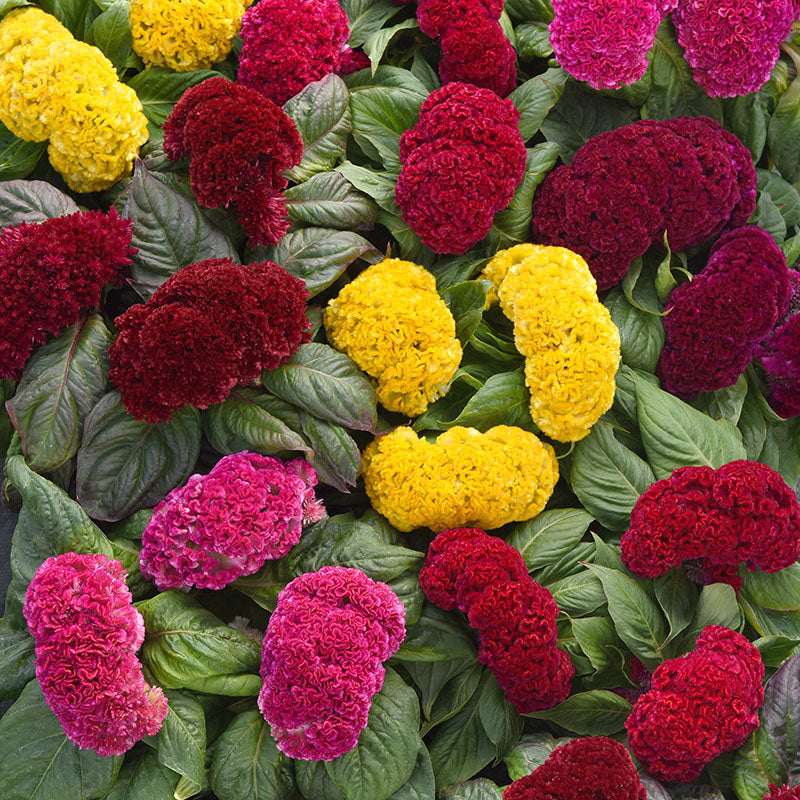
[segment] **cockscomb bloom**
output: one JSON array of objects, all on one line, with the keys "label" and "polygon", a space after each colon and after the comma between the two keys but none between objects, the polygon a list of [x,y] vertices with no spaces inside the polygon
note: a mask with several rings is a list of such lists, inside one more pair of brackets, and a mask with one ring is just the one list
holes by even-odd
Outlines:
[{"label": "cockscomb bloom", "polygon": [[152,736],[158,732],[167,713],[167,702],[161,689],[147,685],[142,675],[142,667],[135,655],[144,640],[145,630],[141,614],[132,606],[132,596],[126,585],[126,572],[121,563],[102,554],[80,554],[70,552],[46,559],[28,586],[23,610],[31,633],[36,639],[36,673],[47,704],[56,716],[70,741],[81,748],[92,748],[101,756],[123,754],[145,736]]},{"label": "cockscomb bloom", "polygon": [[592,737],[572,740],[556,748],[544,763],[530,774],[515,781],[503,791],[503,800],[647,800],[647,794],[627,749],[621,744],[607,737]]},{"label": "cockscomb bloom", "polygon": [[292,758],[330,761],[354,748],[361,732],[367,724],[372,698],[382,687],[385,675],[382,663],[397,651],[405,635],[405,613],[403,605],[388,585],[373,580],[360,570],[335,566],[325,566],[316,572],[303,574],[288,584],[278,595],[277,606],[269,620],[263,644],[261,674],[264,682],[258,697],[258,707],[270,726],[278,748]]},{"label": "cockscomb bloom", "polygon": [[441,532],[430,545],[420,577],[420,585],[429,600],[445,610],[459,609],[467,615],[470,625],[477,630],[480,642],[478,658],[491,670],[510,703],[522,714],[553,707],[568,696],[574,669],[566,652],[557,647],[556,619],[559,610],[550,592],[530,578],[523,558],[515,548],[500,539],[474,528],[457,528]]},{"label": "cockscomb bloom", "polygon": [[631,513],[631,525],[621,538],[622,559],[626,567],[640,577],[654,578],[688,560],[700,559],[708,583],[716,581],[728,583],[738,589],[742,583],[737,571],[740,563],[745,563],[748,569],[775,572],[790,566],[800,557],[800,505],[793,491],[778,473],[762,463],[740,460],[724,465],[716,470],[706,466],[690,466],[676,469],[670,477],[651,484],[638,499]]},{"label": "cockscomb bloom", "polygon": [[672,17],[678,39],[696,82],[712,97],[730,97],[755,92],[768,80],[780,54],[779,45],[789,34],[795,14],[793,0],[681,0]]},{"label": "cockscomb bloom", "polygon": [[342,57],[348,49],[345,44],[349,34],[349,24],[346,14],[336,0],[261,0],[244,14],[241,32],[243,43],[236,80],[240,84],[256,91],[280,106],[310,83],[340,69]]},{"label": "cockscomb bloom", "polygon": [[207,475],[193,474],[185,485],[172,490],[156,507],[143,533],[140,566],[142,576],[154,582],[159,590],[199,588],[220,589],[240,577],[256,572],[267,560],[281,558],[299,541],[304,523],[316,521],[327,515],[313,493],[317,480],[315,470],[302,458],[285,463],[277,459],[245,451],[223,457]]},{"label": "cockscomb bloom", "polygon": [[724,752],[738,748],[759,724],[758,710],[764,701],[763,687],[764,667],[760,653],[743,635],[721,626],[707,626],[697,639],[695,650],[682,657],[665,661],[652,674],[652,688],[638,699],[625,723],[632,753],[653,776],[660,780],[687,782],[697,777],[705,765]]},{"label": "cockscomb bloom", "polygon": [[586,259],[601,291],[619,283],[634,259],[644,254],[652,244],[662,244],[665,232],[673,252],[711,239],[725,229],[743,226],[755,208],[756,176],[750,154],[741,142],[712,119],[683,117],[666,121],[642,120],[591,138],[575,155],[571,165],[563,165],[548,174],[534,195],[532,228],[534,240],[542,244],[559,245],[575,251]]},{"label": "cockscomb bloom", "polygon": [[308,293],[302,280],[288,274],[283,268],[269,261],[238,266],[229,259],[210,259],[187,266],[170,277],[145,304],[134,305],[114,321],[119,334],[109,349],[110,362],[109,379],[120,389],[127,411],[136,418],[156,422],[168,419],[171,413],[188,403],[202,409],[224,400],[235,384],[256,378],[262,370],[273,369],[284,363],[310,336],[305,307]]},{"label": "cockscomb bloom", "polygon": [[374,508],[399,530],[408,531],[423,526],[437,532],[449,527],[476,526],[486,529],[497,528],[509,522],[532,519],[545,507],[558,479],[558,466],[552,446],[543,443],[533,434],[516,427],[496,426],[483,433],[475,429],[456,426],[443,433],[432,443],[418,437],[410,427],[400,427],[370,442],[363,454],[362,467],[366,490]]},{"label": "cockscomb bloom", "polygon": [[3,229],[0,233],[0,322],[0,378],[19,379],[26,362],[34,347],[77,321],[99,303],[103,287],[106,283],[121,283],[125,269],[131,262],[130,256],[136,252],[130,245],[132,221],[121,218],[112,207],[107,214],[97,211],[80,212],[35,223],[26,223]]},{"label": "cockscomb bloom", "polygon": [[77,40],[51,15],[31,6],[10,11],[0,24],[0,121],[16,136],[27,141],[43,142],[49,139],[48,154],[51,164],[64,178],[69,187],[76,192],[87,192],[107,189],[129,172],[140,147],[148,139],[147,122],[135,91],[120,82],[114,67],[98,48]]},{"label": "cockscomb bloom", "polygon": [[131,0],[129,13],[134,52],[142,58],[146,67],[162,67],[181,72],[208,68],[225,58],[231,51],[234,39],[241,26],[243,15],[253,0]]},{"label": "cockscomb bloom", "polygon": [[483,276],[492,281],[506,316],[513,321],[516,347],[525,358],[525,381],[531,394],[530,416],[543,433],[559,441],[577,441],[587,436],[592,426],[612,405],[616,386],[614,378],[620,361],[620,337],[607,309],[598,301],[595,281],[584,259],[566,248],[524,244],[499,252],[484,270]]},{"label": "cockscomb bloom", "polygon": [[764,795],[762,800],[800,800],[800,786],[791,787],[787,785],[779,787],[770,783],[768,793]]},{"label": "cockscomb bloom", "polygon": [[388,409],[413,416],[423,413],[431,402],[445,394],[461,360],[462,348],[455,334],[455,319],[438,293],[433,275],[419,265],[398,259],[386,259],[365,270],[329,302],[324,314],[324,323],[327,337],[332,346],[348,354],[362,370],[377,381],[378,400]]},{"label": "cockscomb bloom", "polygon": [[523,177],[527,153],[518,128],[519,113],[509,100],[501,100],[494,92],[457,81],[432,92],[422,105],[418,123],[402,135],[400,145],[401,168],[395,195],[404,219],[425,245],[438,253],[463,253],[486,236],[496,213],[507,206]]},{"label": "cockscomb bloom", "polygon": [[171,159],[191,156],[190,175],[192,188],[200,204],[206,207],[236,206],[239,222],[255,244],[275,244],[283,238],[290,225],[282,192],[288,184],[283,171],[299,163],[303,152],[303,143],[294,123],[282,109],[258,93],[219,77],[209,79],[185,92],[164,124],[164,150]]}]

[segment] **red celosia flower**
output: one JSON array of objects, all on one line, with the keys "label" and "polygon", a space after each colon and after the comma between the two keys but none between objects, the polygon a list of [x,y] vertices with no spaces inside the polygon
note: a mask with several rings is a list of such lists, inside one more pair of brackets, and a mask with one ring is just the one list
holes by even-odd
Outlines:
[{"label": "red celosia flower", "polygon": [[780,787],[770,784],[769,787],[769,792],[763,796],[763,800],[800,800],[800,786],[791,787],[787,785]]},{"label": "red celosia flower", "polygon": [[544,763],[530,774],[515,781],[503,791],[503,800],[646,800],[647,794],[627,749],[616,741],[606,737],[592,737],[572,740],[556,748]]},{"label": "red celosia flower", "polygon": [[651,689],[637,700],[626,722],[631,751],[651,774],[660,780],[688,782],[698,776],[705,765],[722,753],[739,747],[759,723],[758,711],[764,700],[763,684],[764,668],[759,652],[744,636],[722,626],[708,626],[698,638],[694,651],[682,657],[666,661],[654,671]]},{"label": "red celosia flower", "polygon": [[145,304],[133,306],[115,321],[119,335],[109,350],[111,365],[108,378],[120,389],[127,411],[137,418],[155,422],[163,420],[186,403],[202,408],[223,401],[236,383],[252,380],[263,370],[273,369],[282,364],[310,337],[304,306],[308,296],[303,282],[272,262],[238,265],[227,259],[209,259],[183,268],[168,279]]},{"label": "red celosia flower", "polygon": [[278,748],[292,758],[329,761],[352,749],[367,722],[372,698],[382,687],[385,675],[382,663],[397,651],[405,635],[405,614],[403,605],[387,584],[374,581],[358,569],[326,566],[315,572],[302,575],[291,582],[278,595],[277,606],[270,618],[263,645],[261,675],[264,681],[258,700],[258,706],[270,726]]},{"label": "red celosia flower", "polygon": [[68,326],[77,323],[81,316],[99,303],[103,286],[108,282],[119,283],[136,250],[130,247],[132,221],[120,218],[113,208],[106,214],[98,211],[81,212],[32,224],[26,223],[2,230],[0,240],[0,378],[19,379],[25,364],[34,347]]},{"label": "red celosia flower", "polygon": [[156,735],[167,713],[167,704],[161,688],[147,686],[142,675],[142,667],[134,655],[143,642],[145,632],[142,617],[132,604],[132,597],[125,583],[126,573],[120,562],[100,554],[65,553],[45,560],[27,589],[24,610],[30,632],[36,638],[36,674],[48,705],[57,717],[69,739],[80,748],[92,748],[100,755],[120,755],[146,735]]},{"label": "red celosia flower", "polygon": [[557,647],[556,619],[558,608],[549,591],[530,578],[523,558],[511,545],[478,529],[461,528],[442,531],[431,543],[420,577],[420,584],[428,599],[446,610],[457,608],[466,613],[470,624],[478,630],[480,639],[479,660],[492,671],[508,699],[521,714],[552,707],[567,697],[574,670],[567,654]]},{"label": "red celosia flower", "polygon": [[346,75],[369,67],[371,62],[366,54],[360,51],[355,51],[346,45],[342,52],[340,66],[337,73],[341,75]]},{"label": "red celosia flower", "polygon": [[479,12],[484,19],[498,20],[503,10],[503,0],[420,0],[417,10],[417,17],[421,31],[430,37],[435,38],[443,36],[449,26],[456,20],[472,12]]}]

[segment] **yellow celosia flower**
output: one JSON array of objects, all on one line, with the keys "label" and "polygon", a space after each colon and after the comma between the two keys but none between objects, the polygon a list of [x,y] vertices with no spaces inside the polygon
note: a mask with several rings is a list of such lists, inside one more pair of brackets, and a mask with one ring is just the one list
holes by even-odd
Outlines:
[{"label": "yellow celosia flower", "polygon": [[491,530],[513,521],[524,521],[534,517],[544,508],[558,479],[558,467],[552,447],[543,443],[533,434],[516,427],[497,426],[484,433],[472,428],[454,427],[442,434],[432,443],[418,437],[410,427],[402,427],[375,439],[363,453],[363,474],[367,493],[375,509],[386,517],[393,526],[404,532],[424,526],[436,532],[453,527],[478,527]]},{"label": "yellow celosia flower", "polygon": [[166,67],[179,72],[207,68],[225,58],[231,50],[235,36],[240,30],[243,14],[253,0],[131,0],[129,14],[133,38],[133,49],[143,60],[147,67]]},{"label": "yellow celosia flower", "polygon": [[337,298],[330,301],[324,315],[326,334],[332,346],[346,353],[369,375],[376,380],[378,400],[388,409],[413,416],[423,413],[431,402],[446,393],[461,360],[462,348],[455,335],[455,320],[437,292],[434,277],[421,266],[397,259],[386,259],[367,269],[341,291]]},{"label": "yellow celosia flower", "polygon": [[615,376],[620,360],[619,332],[611,320],[609,311],[598,301],[595,282],[583,257],[565,248],[525,244],[500,252],[486,267],[482,276],[493,281],[504,312],[514,323],[515,344],[526,360],[525,369],[526,383],[531,393],[531,417],[545,434],[559,441],[577,441],[586,436],[591,427],[612,404],[615,390]]}]

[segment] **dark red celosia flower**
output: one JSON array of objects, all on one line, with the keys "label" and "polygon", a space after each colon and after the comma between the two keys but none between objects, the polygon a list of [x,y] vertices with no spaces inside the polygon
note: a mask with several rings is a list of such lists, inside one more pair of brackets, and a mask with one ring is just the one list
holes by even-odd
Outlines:
[{"label": "dark red celosia flower", "polygon": [[621,539],[622,559],[626,567],[640,577],[654,578],[685,561],[699,559],[707,579],[720,580],[739,588],[741,581],[736,570],[743,561],[750,570],[759,569],[765,572],[776,572],[794,563],[800,555],[800,505],[794,493],[779,474],[762,463],[740,460],[724,465],[716,470],[706,466],[690,466],[675,470],[670,477],[651,484],[638,499],[631,514],[631,524]]},{"label": "dark red celosia flower", "polygon": [[366,54],[360,51],[353,51],[350,47],[346,47],[342,52],[340,66],[338,70],[338,75],[346,75],[359,70],[364,69],[370,66],[370,60]]},{"label": "dark red celosia flower", "polygon": [[112,208],[107,214],[97,211],[80,212],[38,223],[25,223],[1,230],[0,239],[0,378],[19,379],[33,348],[64,328],[78,322],[80,317],[99,303],[103,287],[107,283],[119,283],[136,250],[130,247],[132,221],[123,218]]},{"label": "dark red celosia flower", "polygon": [[670,295],[664,320],[666,341],[659,360],[658,371],[664,389],[682,398],[689,398],[701,391],[713,391],[734,384],[754,356],[758,346],[786,312],[790,295],[789,272],[783,252],[767,232],[755,226],[748,226],[725,233],[715,244],[706,267],[692,280],[679,286]]},{"label": "dark red celosia flower", "polygon": [[800,786],[791,787],[787,785],[779,787],[770,783],[768,793],[763,796],[763,800],[800,800]]},{"label": "dark red celosia flower", "polygon": [[420,577],[420,584],[428,599],[446,610],[458,609],[466,613],[471,626],[477,629],[480,639],[479,658],[493,673],[508,699],[520,714],[552,707],[568,697],[574,669],[567,654],[557,647],[556,619],[558,608],[549,591],[530,578],[523,558],[511,545],[478,529],[459,528],[447,530],[437,535],[431,544]]},{"label": "dark red celosia flower", "polygon": [[472,12],[479,12],[484,19],[499,20],[503,10],[503,0],[420,0],[417,9],[417,17],[421,31],[432,38],[442,37],[449,26],[456,20]]},{"label": "dark red celosia flower", "polygon": [[697,640],[695,650],[680,658],[667,660],[654,671],[651,689],[637,700],[626,722],[631,751],[647,770],[659,780],[687,782],[697,777],[705,765],[724,752],[738,748],[759,724],[758,710],[764,701],[763,687],[764,667],[758,650],[741,634],[720,626],[707,626]]},{"label": "dark red celosia flower", "polygon": [[227,259],[211,259],[187,266],[169,278],[144,305],[135,305],[115,320],[119,335],[109,350],[111,365],[108,378],[120,389],[127,411],[137,418],[157,423],[188,403],[202,409],[224,400],[237,383],[254,379],[263,370],[273,369],[286,361],[310,335],[305,310],[308,293],[303,282],[272,262],[238,265]]},{"label": "dark red celosia flower", "polygon": [[310,83],[340,69],[342,56],[349,33],[349,24],[346,14],[336,0],[261,0],[244,14],[241,31],[243,43],[236,80],[240,84],[256,91],[280,106]]},{"label": "dark red celosia flower", "polygon": [[544,763],[530,774],[515,781],[503,790],[503,800],[646,800],[647,794],[627,749],[621,744],[607,737],[593,737],[572,740],[556,748]]},{"label": "dark red celosia flower", "polygon": [[284,237],[289,224],[282,193],[288,184],[282,172],[301,161],[303,150],[303,143],[294,123],[282,109],[258,93],[220,77],[207,80],[185,92],[164,124],[164,150],[171,159],[191,156],[190,173],[192,188],[200,204],[207,207],[236,205],[240,223],[256,244],[274,244]]}]

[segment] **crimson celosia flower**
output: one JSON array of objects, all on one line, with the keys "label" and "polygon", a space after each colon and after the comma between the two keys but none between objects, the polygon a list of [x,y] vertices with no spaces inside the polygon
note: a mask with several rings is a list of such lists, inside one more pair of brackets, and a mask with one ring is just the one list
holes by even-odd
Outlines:
[{"label": "crimson celosia flower", "polygon": [[800,786],[791,787],[787,785],[779,787],[770,783],[768,793],[763,796],[763,800],[800,800]]},{"label": "crimson celosia flower", "polygon": [[654,671],[651,689],[637,700],[626,722],[631,751],[651,774],[661,780],[687,782],[697,777],[705,765],[722,753],[739,747],[759,723],[758,711],[764,700],[763,684],[764,668],[759,652],[744,636],[722,626],[708,626],[697,639],[695,650],[682,657],[665,661]]},{"label": "crimson celosia flower", "polygon": [[99,303],[103,287],[108,282],[119,283],[136,250],[130,247],[132,221],[120,218],[113,208],[107,214],[97,211],[81,212],[32,224],[26,223],[3,229],[0,238],[0,377],[18,380],[34,346],[44,342],[49,335],[56,335],[65,327],[77,323],[81,316]]},{"label": "crimson celosia flower", "polygon": [[120,562],[100,554],[79,554],[71,552],[49,558],[42,564],[28,587],[23,610],[31,633],[36,638],[36,674],[48,705],[55,714],[69,739],[80,748],[92,748],[100,755],[121,755],[145,736],[157,734],[167,713],[167,704],[161,689],[147,685],[142,675],[142,667],[135,655],[144,640],[145,631],[142,617],[132,604],[131,594],[125,583],[126,573]]},{"label": "crimson celosia flower", "polygon": [[520,714],[552,707],[567,697],[574,670],[567,654],[557,647],[556,619],[558,608],[549,591],[530,578],[523,557],[511,545],[478,529],[459,528],[445,531],[437,535],[431,544],[420,577],[420,584],[428,599],[446,610],[458,609],[466,613],[471,626],[478,630],[480,645],[478,657],[493,673],[508,699]]},{"label": "crimson celosia flower", "polygon": [[292,758],[330,761],[352,749],[367,722],[372,699],[382,686],[386,673],[381,663],[396,652],[405,635],[405,614],[403,605],[387,584],[374,581],[358,569],[326,566],[315,572],[302,575],[291,582],[278,595],[277,606],[270,618],[263,643],[261,674],[264,682],[258,698],[258,706],[270,726],[278,748]]},{"label": "crimson celosia flower", "polygon": [[304,310],[308,294],[303,282],[272,262],[238,265],[227,259],[210,259],[182,268],[159,287],[146,304],[135,305],[115,320],[119,335],[109,349],[111,364],[109,379],[120,389],[127,411],[137,418],[155,422],[163,420],[187,403],[203,409],[224,400],[235,384],[256,378],[262,370],[273,369],[284,363],[310,336]]},{"label": "crimson celosia flower", "polygon": [[453,22],[469,13],[477,11],[486,19],[498,20],[503,10],[503,0],[420,0],[417,9],[417,18],[421,31],[432,38],[441,37]]},{"label": "crimson celosia flower", "polygon": [[707,570],[706,581],[720,580],[739,588],[741,581],[737,573],[737,566],[744,561],[750,571],[757,568],[765,572],[776,572],[794,563],[800,555],[800,505],[794,493],[779,474],[764,464],[742,460],[724,465],[716,470],[706,466],[691,466],[676,469],[670,477],[653,483],[638,499],[631,514],[631,524],[621,539],[622,559],[627,568],[641,577],[656,577],[687,560],[701,559],[701,569]]},{"label": "crimson celosia flower", "polygon": [[342,52],[338,74],[342,75],[346,75],[359,70],[369,67],[371,62],[366,54],[360,51],[356,51],[346,46]]},{"label": "crimson celosia flower", "polygon": [[627,749],[621,744],[607,737],[593,737],[572,740],[554,749],[546,761],[530,774],[515,781],[503,790],[503,800],[646,800],[647,794]]}]

